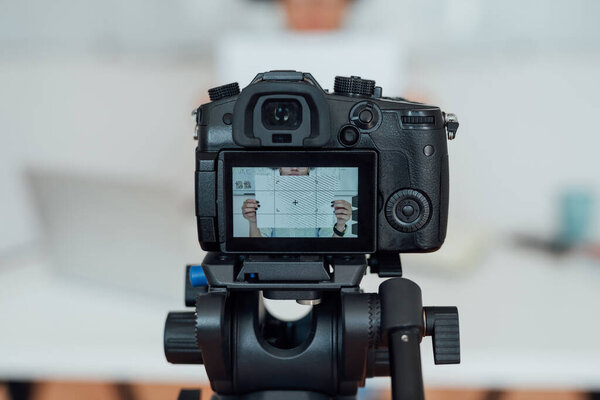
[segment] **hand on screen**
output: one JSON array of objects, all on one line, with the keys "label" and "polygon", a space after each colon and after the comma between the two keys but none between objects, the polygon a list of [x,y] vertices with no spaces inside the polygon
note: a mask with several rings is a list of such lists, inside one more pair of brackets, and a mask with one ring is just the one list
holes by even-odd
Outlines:
[{"label": "hand on screen", "polygon": [[345,227],[346,222],[349,221],[352,216],[352,205],[348,201],[344,200],[335,200],[332,204],[337,220],[336,225],[338,230],[343,231]]},{"label": "hand on screen", "polygon": [[256,223],[256,212],[258,208],[259,206],[260,208],[259,202],[254,199],[246,199],[242,205],[242,209],[243,217],[249,221],[249,222]]}]

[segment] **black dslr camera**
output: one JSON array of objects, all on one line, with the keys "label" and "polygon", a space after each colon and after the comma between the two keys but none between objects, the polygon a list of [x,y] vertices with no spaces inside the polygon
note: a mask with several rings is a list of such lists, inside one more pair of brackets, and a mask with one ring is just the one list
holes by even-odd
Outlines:
[{"label": "black dslr camera", "polygon": [[[273,71],[260,74],[240,93],[237,83],[210,89],[211,103],[200,106],[196,112],[198,145],[196,171],[196,198],[199,240],[204,250],[212,251],[254,253],[330,253],[423,252],[437,250],[444,242],[448,216],[448,163],[446,135],[454,136],[458,125],[452,115],[444,113],[437,107],[412,102],[399,98],[382,97],[382,89],[369,79],[336,77],[333,94],[324,91],[310,74],[292,71]],[[351,218],[347,220],[343,237],[331,232],[336,221],[331,219],[331,200],[344,205]],[[250,236],[242,209],[257,208],[250,224],[256,219],[261,235]],[[282,167],[301,167],[305,178],[282,176]]]},{"label": "black dslr camera", "polygon": [[[208,252],[201,264],[187,267],[185,301],[194,311],[168,313],[163,344],[168,362],[205,365],[216,400],[314,400],[353,399],[367,377],[391,375],[393,400],[419,400],[424,398],[419,345],[424,336],[432,336],[436,365],[460,362],[457,307],[423,307],[420,288],[402,276],[399,252],[433,252],[444,243],[448,216],[448,161],[446,137],[453,139],[459,126],[455,116],[443,112],[437,107],[384,96],[374,81],[353,77],[336,77],[333,92],[324,91],[310,74],[293,71],[272,71],[258,74],[241,93],[237,82],[208,90],[211,101],[195,110],[197,147],[195,181],[198,234],[202,248]],[[313,307],[305,317],[295,321],[281,321],[264,308],[263,298],[295,301]],[[363,293],[359,285],[367,271],[389,279],[382,283],[378,293]],[[180,399],[199,399],[197,391],[181,391]]]}]

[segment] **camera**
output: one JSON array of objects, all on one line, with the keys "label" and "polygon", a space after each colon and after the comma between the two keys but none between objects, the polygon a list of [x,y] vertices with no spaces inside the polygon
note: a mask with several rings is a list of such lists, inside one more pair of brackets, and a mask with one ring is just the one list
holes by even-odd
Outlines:
[{"label": "camera", "polygon": [[199,141],[196,154],[196,211],[199,240],[204,250],[226,253],[317,254],[427,252],[436,250],[444,243],[448,216],[448,170],[447,137],[453,139],[459,124],[453,115],[442,112],[439,107],[413,102],[397,97],[384,97],[375,82],[357,77],[335,77],[333,92],[323,90],[311,74],[294,71],[270,71],[258,74],[241,92],[237,82],[209,89],[210,101],[196,109],[196,137]]},{"label": "camera", "polygon": [[[241,92],[236,82],[208,90],[211,102],[196,108],[196,167],[195,178],[196,212],[200,244],[207,253],[200,264],[186,268],[185,304],[195,310],[169,313],[165,324],[164,347],[167,361],[178,364],[204,364],[216,400],[313,400],[356,399],[357,390],[368,377],[391,376],[393,400],[424,400],[424,392],[419,345],[424,336],[432,337],[435,364],[451,364],[461,362],[457,307],[423,307],[419,285],[403,277],[399,252],[429,252],[441,247],[446,233],[448,202],[448,160],[446,138],[453,139],[459,124],[454,115],[444,113],[437,107],[384,96],[374,81],[354,77],[335,77],[333,92],[324,91],[310,74],[293,71],[272,71],[258,74]],[[283,321],[268,311],[264,300],[293,300],[310,308],[305,316],[294,321]],[[359,284],[367,271],[385,279],[377,293],[364,293]],[[179,399],[200,399],[198,390],[185,397],[183,390]]]}]

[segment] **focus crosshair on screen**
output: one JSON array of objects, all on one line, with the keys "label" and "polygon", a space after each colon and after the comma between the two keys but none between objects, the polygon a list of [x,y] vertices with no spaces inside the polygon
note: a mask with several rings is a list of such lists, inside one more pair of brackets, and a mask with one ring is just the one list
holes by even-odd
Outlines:
[{"label": "focus crosshair on screen", "polygon": [[357,237],[358,227],[358,167],[232,167],[233,237],[270,238],[290,238],[294,237],[315,238]]}]

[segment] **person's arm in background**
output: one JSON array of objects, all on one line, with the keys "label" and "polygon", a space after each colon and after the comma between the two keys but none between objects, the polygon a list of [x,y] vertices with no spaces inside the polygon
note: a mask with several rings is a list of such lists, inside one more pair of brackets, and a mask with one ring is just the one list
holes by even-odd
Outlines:
[{"label": "person's arm in background", "polygon": [[[342,233],[345,233],[346,227],[346,222],[351,219],[352,213],[352,205],[348,201],[344,200],[336,200],[332,202],[332,207],[334,208],[334,212],[336,216],[336,223],[334,226],[336,230]],[[334,230],[333,237],[343,237],[343,235],[337,235]]]},{"label": "person's arm in background", "polygon": [[249,237],[262,237],[261,231],[257,226],[257,219],[256,214],[257,210],[260,206],[259,202],[254,199],[246,199],[242,205],[242,209],[243,217],[249,221]]}]

